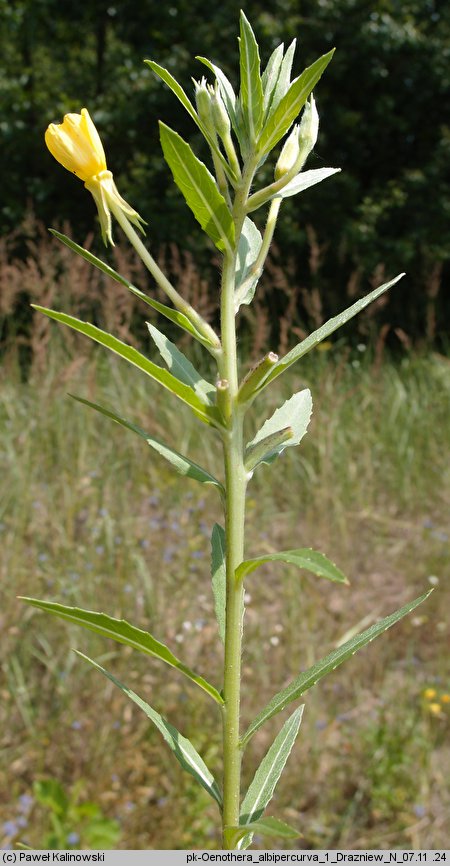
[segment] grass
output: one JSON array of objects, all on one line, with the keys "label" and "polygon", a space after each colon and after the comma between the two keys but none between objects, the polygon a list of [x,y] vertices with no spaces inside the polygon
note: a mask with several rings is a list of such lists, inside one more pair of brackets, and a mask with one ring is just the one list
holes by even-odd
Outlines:
[{"label": "grass", "polygon": [[[156,384],[99,351],[77,357],[64,349],[64,335],[55,328],[50,352],[24,383],[10,355],[0,390],[0,469],[3,480],[0,496],[0,569],[2,641],[0,816],[5,845],[21,841],[37,849],[43,842],[49,817],[32,792],[35,780],[58,779],[67,793],[97,804],[103,815],[120,823],[119,847],[126,849],[201,848],[218,846],[214,807],[177,764],[139,710],[74,656],[73,647],[93,656],[161,711],[193,741],[209,765],[220,775],[219,715],[178,674],[126,649],[26,607],[15,599],[18,594],[42,597],[123,616],[167,642],[186,662],[218,685],[221,660],[209,581],[209,539],[213,521],[222,519],[215,491],[180,478],[138,438],[66,397],[68,391],[108,404],[216,473],[220,457],[218,442],[175,401],[162,400]],[[298,671],[326,653],[352,629],[359,630],[423,592],[431,582],[439,585],[428,603],[309,692],[300,736],[270,811],[302,829],[304,848],[445,848],[450,797],[449,705],[441,697],[450,692],[448,588],[445,583],[449,541],[445,519],[450,491],[448,462],[450,373],[445,357],[407,357],[400,363],[374,364],[365,352],[338,346],[309,356],[290,378],[284,377],[254,406],[254,428],[294,390],[310,385],[315,405],[313,425],[301,446],[256,472],[248,493],[248,554],[298,546],[314,546],[331,556],[352,580],[350,589],[308,577],[280,564],[267,565],[248,579],[244,673],[244,724]],[[246,753],[244,779],[247,783],[281,721],[278,717],[261,729]]]}]

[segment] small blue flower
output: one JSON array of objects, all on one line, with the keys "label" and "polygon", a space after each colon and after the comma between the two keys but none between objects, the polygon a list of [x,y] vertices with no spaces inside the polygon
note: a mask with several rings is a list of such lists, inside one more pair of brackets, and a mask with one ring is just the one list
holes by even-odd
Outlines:
[{"label": "small blue flower", "polygon": [[70,845],[75,845],[79,843],[80,839],[79,834],[75,832],[72,832],[68,834],[67,839],[67,843]]},{"label": "small blue flower", "polygon": [[16,835],[19,829],[17,824],[13,821],[6,821],[3,825],[3,830],[6,836],[8,837],[12,837]]},{"label": "small blue flower", "polygon": [[19,796],[19,811],[24,812],[29,811],[34,801],[33,797],[28,794],[24,794]]}]

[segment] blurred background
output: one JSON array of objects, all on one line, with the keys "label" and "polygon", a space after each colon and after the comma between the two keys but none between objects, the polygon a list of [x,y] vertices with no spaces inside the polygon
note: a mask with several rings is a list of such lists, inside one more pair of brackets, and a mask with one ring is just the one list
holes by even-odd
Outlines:
[{"label": "blurred background", "polygon": [[[59,228],[103,258],[141,288],[162,298],[116,229],[114,250],[102,248],[94,204],[80,183],[55,163],[42,142],[46,125],[86,106],[101,134],[120,192],[148,221],[147,244],[179,289],[213,324],[217,321],[218,261],[172,181],[159,145],[157,119],[162,118],[208,159],[198,132],[175,98],[142,63],[147,57],[170,69],[190,94],[205,70],[194,55],[208,56],[237,84],[239,3],[227,0],[216,6],[197,2],[55,2],[51,0],[0,0],[1,43],[0,356],[0,575],[2,644],[0,700],[0,837],[4,848],[22,842],[33,847],[206,848],[218,845],[215,810],[182,773],[143,716],[72,654],[73,646],[98,659],[188,735],[211,766],[220,774],[220,721],[176,674],[171,677],[157,665],[18,604],[16,594],[45,597],[126,617],[169,644],[189,664],[219,683],[221,661],[209,584],[209,539],[214,520],[223,520],[215,496],[177,478],[133,436],[70,400],[67,391],[107,404],[215,473],[221,457],[216,441],[139,374],[31,311],[30,301],[62,310],[92,321],[148,351],[145,323],[149,310],[49,236],[46,226]],[[343,172],[284,204],[268,266],[251,310],[242,310],[240,351],[243,370],[269,349],[283,353],[329,317],[402,270],[408,276],[286,376],[254,407],[254,428],[296,388],[312,387],[315,416],[302,448],[260,471],[249,490],[248,549],[255,553],[304,545],[322,549],[350,575],[352,589],[324,586],[285,567],[268,566],[249,579],[243,715],[248,722],[276,690],[342,640],[434,585],[437,589],[426,605],[309,693],[301,735],[271,810],[303,830],[300,848],[448,848],[450,675],[448,655],[449,366],[448,352],[450,228],[449,170],[450,6],[433,0],[314,0],[272,0],[267,5],[249,1],[244,7],[258,38],[263,65],[277,43],[297,38],[295,75],[334,45],[338,49],[315,93],[321,120],[319,139],[306,168],[341,167]],[[245,783],[277,730],[280,719],[254,737],[244,768]],[[208,361],[183,339],[180,345],[208,376]]]}]

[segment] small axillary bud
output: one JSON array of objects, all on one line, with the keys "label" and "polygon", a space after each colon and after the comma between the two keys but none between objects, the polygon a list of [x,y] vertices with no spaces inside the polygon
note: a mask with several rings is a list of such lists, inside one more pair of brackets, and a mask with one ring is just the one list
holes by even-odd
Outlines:
[{"label": "small axillary bud", "polygon": [[221,95],[220,92],[218,82],[216,82],[211,99],[212,115],[215,128],[217,132],[222,139],[226,138],[229,134],[231,128],[230,119]]},{"label": "small axillary bud", "polygon": [[274,174],[275,180],[278,180],[291,170],[296,163],[300,154],[299,135],[299,125],[295,125],[283,147],[276,165]]}]

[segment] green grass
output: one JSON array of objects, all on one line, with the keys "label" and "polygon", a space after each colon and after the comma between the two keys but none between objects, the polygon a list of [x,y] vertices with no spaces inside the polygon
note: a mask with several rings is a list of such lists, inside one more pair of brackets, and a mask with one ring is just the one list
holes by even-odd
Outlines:
[{"label": "green grass", "polygon": [[[209,765],[220,774],[219,713],[178,674],[130,651],[22,605],[15,596],[29,595],[106,611],[150,630],[195,669],[220,686],[221,653],[214,618],[209,576],[209,539],[213,522],[222,519],[216,491],[179,477],[137,437],[66,397],[67,390],[110,406],[215,473],[220,465],[219,442],[176,401],[162,398],[156,384],[99,351],[75,363],[56,344],[43,366],[24,384],[11,364],[4,372],[0,393],[0,546],[2,553],[0,568],[2,642],[0,822],[17,822],[24,793],[32,796],[35,779],[58,779],[66,791],[98,804],[104,816],[120,821],[122,849],[216,847],[218,842],[214,809],[189,776],[183,774],[142,714],[75,657],[72,647],[93,656],[161,711],[192,740]],[[338,348],[315,354],[266,392],[271,409],[306,384],[314,395],[314,421],[300,448],[288,450],[273,467],[261,466],[248,490],[248,555],[310,545],[331,556],[350,578],[351,588],[336,586],[272,562],[249,577],[244,658],[244,726],[291,676],[327,652],[352,629],[360,630],[424,591],[433,575],[440,583],[428,603],[308,693],[301,734],[270,811],[302,829],[301,848],[445,848],[450,800],[449,707],[439,697],[450,692],[450,667],[445,651],[448,644],[448,508],[449,502],[450,366],[445,357],[405,358],[402,363],[378,366]],[[13,838],[39,848],[47,818],[34,801]],[[275,718],[258,733],[245,756],[244,781],[250,781],[256,764],[282,721]],[[255,407],[248,437],[270,412],[262,397]],[[441,710],[434,715],[422,691],[434,687]]]}]

